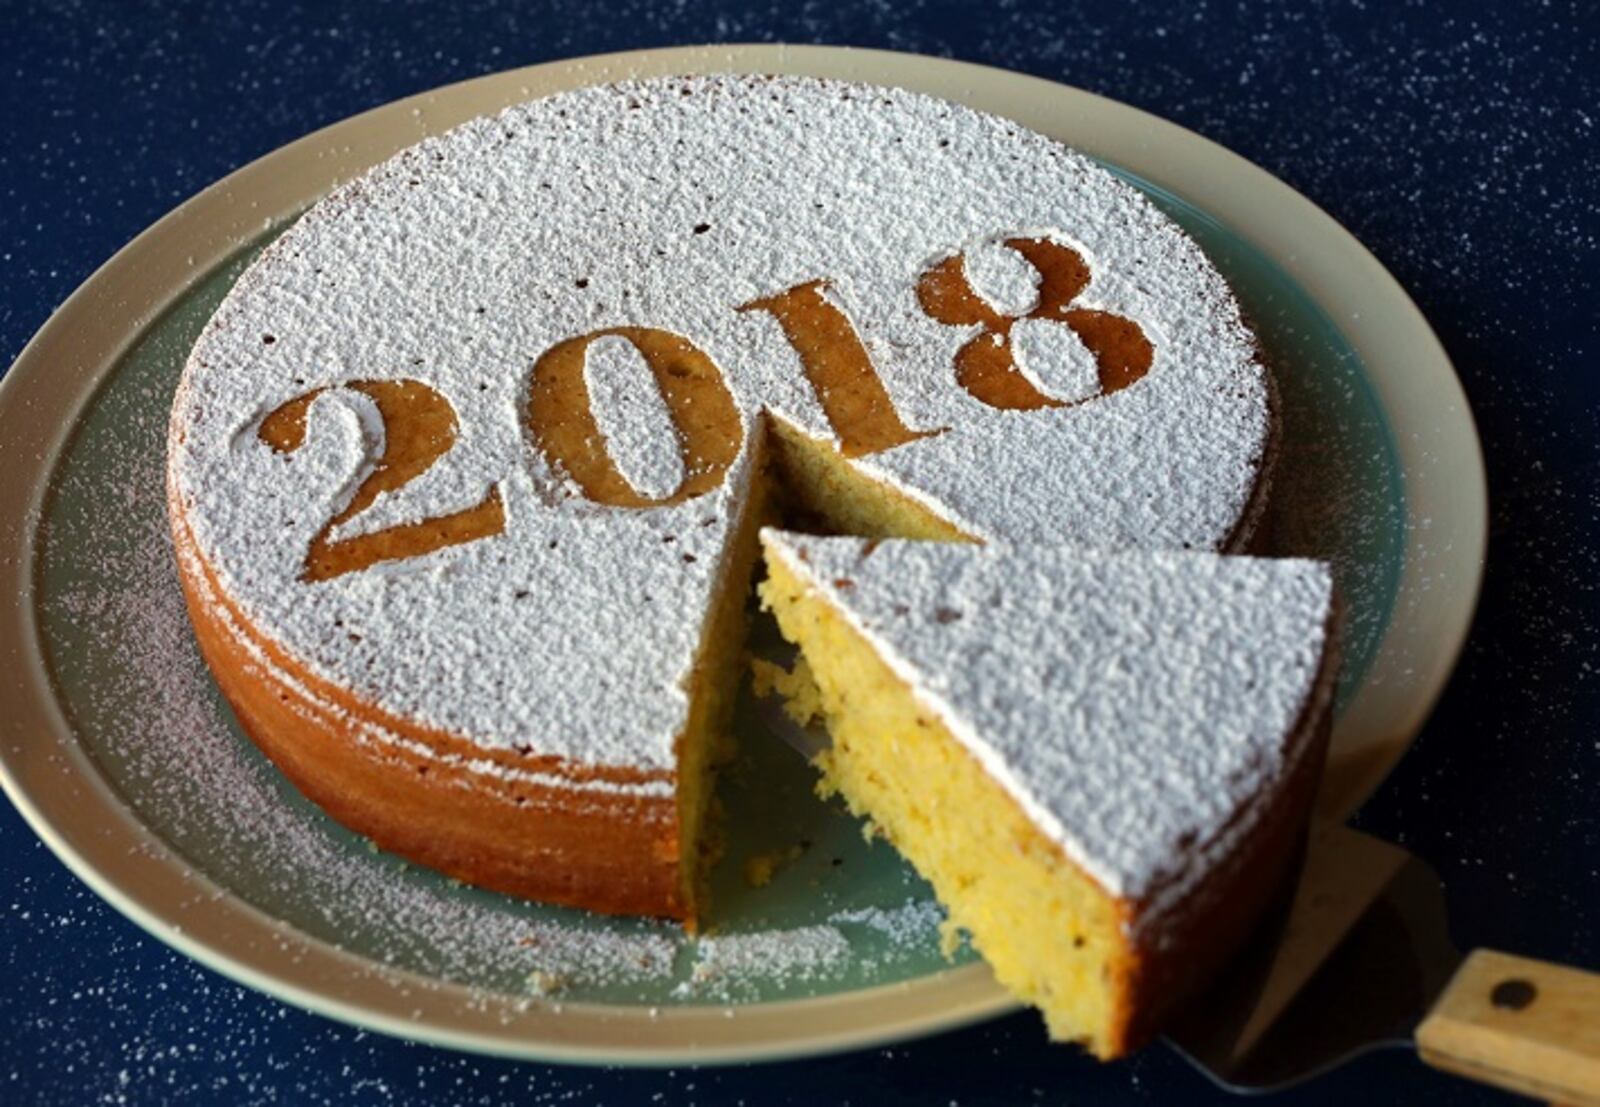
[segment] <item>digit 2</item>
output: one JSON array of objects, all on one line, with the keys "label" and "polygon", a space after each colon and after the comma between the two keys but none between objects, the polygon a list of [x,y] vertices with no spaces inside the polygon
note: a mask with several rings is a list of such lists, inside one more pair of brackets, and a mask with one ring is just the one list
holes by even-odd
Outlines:
[{"label": "digit 2", "polygon": [[[456,443],[458,418],[448,401],[433,388],[412,379],[385,381],[354,381],[340,386],[364,393],[376,406],[385,426],[384,451],[348,503],[321,528],[310,545],[301,579],[318,582],[365,569],[379,562],[420,556],[447,547],[499,534],[504,531],[505,517],[499,489],[495,487],[476,505],[456,512],[337,540],[330,537],[335,528],[366,510],[381,493],[395,491],[424,473]],[[285,403],[263,418],[257,433],[260,440],[281,453],[293,452],[304,443],[309,406],[325,389],[318,388]]]}]

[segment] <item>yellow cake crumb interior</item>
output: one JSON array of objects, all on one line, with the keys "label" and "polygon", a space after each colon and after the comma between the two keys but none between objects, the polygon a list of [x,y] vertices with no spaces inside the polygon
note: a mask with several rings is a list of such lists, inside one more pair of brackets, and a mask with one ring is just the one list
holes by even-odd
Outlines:
[{"label": "yellow cake crumb interior", "polygon": [[819,521],[829,532],[864,537],[957,541],[969,539],[959,528],[901,491],[863,476],[844,454],[822,439],[812,438],[782,419],[768,418],[766,440],[775,474],[780,482],[786,513]]},{"label": "yellow cake crumb interior", "polygon": [[[709,871],[723,850],[716,828],[713,768],[732,755],[731,714],[744,671],[743,646],[747,626],[746,601],[760,555],[759,529],[780,519],[818,523],[838,532],[871,536],[953,540],[965,537],[957,528],[901,492],[863,477],[832,444],[807,436],[780,420],[764,417],[755,437],[756,470],[724,571],[724,586],[703,633],[700,650],[687,685],[690,717],[677,739],[678,858],[684,902],[689,905],[687,924],[694,930],[707,912]],[[785,675],[784,695],[789,702],[802,703],[810,681],[792,681]]]},{"label": "yellow cake crumb interior", "polygon": [[[774,556],[758,594],[802,656],[792,670],[757,658],[750,665],[756,693],[782,695],[788,713],[798,722],[825,720],[833,746],[815,759],[823,796],[837,794],[931,883],[954,928],[965,931],[1006,989],[1043,1012],[1052,1038],[1081,1042],[1102,1058],[1123,1053],[1129,1013],[1121,1008],[1135,960],[1124,936],[1125,908],[1043,836],[1015,802],[835,609]],[[686,895],[704,917],[706,873],[721,850],[714,831],[711,768],[727,754],[731,703],[739,683],[747,589],[759,558],[758,527],[779,520],[856,536],[951,541],[971,540],[954,525],[899,491],[863,476],[838,449],[770,418],[758,436],[759,471],[729,564],[728,587],[711,619],[691,684],[691,715],[679,746],[680,839]],[[753,871],[746,879],[759,885],[765,873]]]},{"label": "yellow cake crumb interior", "polygon": [[712,769],[734,756],[731,717],[742,678],[749,584],[760,556],[759,529],[775,519],[769,482],[755,480],[727,558],[726,576],[730,586],[724,588],[713,608],[687,688],[690,715],[677,740],[677,786],[679,867],[685,903],[691,907],[686,922],[690,930],[697,930],[709,901],[708,883],[710,870],[722,853],[722,843],[716,831],[716,802]]},{"label": "yellow cake crumb interior", "polygon": [[917,702],[911,690],[837,610],[776,558],[769,558],[761,595],[787,638],[799,645],[815,680],[815,691],[799,693],[818,696],[833,744],[814,761],[823,772],[822,791],[841,795],[853,812],[868,819],[933,886],[953,925],[966,931],[1003,986],[1043,1012],[1052,1038],[1081,1041],[1103,1058],[1121,1053],[1126,1013],[1118,1009],[1132,958],[1123,937],[1123,905],[1063,855],[939,720]]}]

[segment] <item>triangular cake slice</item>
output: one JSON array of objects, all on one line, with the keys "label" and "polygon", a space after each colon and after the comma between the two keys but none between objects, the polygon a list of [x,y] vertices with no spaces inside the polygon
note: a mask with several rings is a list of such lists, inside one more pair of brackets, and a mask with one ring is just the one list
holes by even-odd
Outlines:
[{"label": "triangular cake slice", "polygon": [[786,637],[798,644],[819,688],[833,748],[818,756],[825,787],[872,821],[925,877],[1005,987],[1042,1011],[1054,1038],[1081,1041],[1100,1057],[1120,1056],[1147,1037],[1161,1013],[1231,952],[1269,897],[1298,844],[1325,753],[1333,672],[1331,573],[1323,563],[1182,553],[1101,553],[1072,549],[808,537],[767,529],[762,535],[769,575],[761,592]]}]

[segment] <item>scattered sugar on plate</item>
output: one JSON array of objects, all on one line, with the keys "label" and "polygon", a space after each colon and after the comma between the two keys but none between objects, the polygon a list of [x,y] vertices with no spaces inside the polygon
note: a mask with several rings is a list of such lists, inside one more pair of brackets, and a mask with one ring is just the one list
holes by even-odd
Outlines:
[{"label": "scattered sugar on plate", "polygon": [[[83,741],[152,833],[144,850],[171,848],[216,885],[203,899],[240,898],[278,918],[285,952],[308,935],[367,956],[376,972],[402,970],[481,989],[485,1003],[500,995],[552,1006],[555,998],[622,1002],[735,1003],[837,987],[848,978],[875,983],[886,956],[858,957],[851,943],[865,929],[887,936],[890,950],[916,955],[915,932],[892,920],[943,916],[932,900],[830,914],[827,900],[819,896],[815,923],[693,939],[672,923],[604,918],[485,893],[414,867],[340,828],[298,794],[232,725],[194,644],[168,540],[162,467],[165,413],[179,359],[159,350],[139,352],[97,403],[86,424],[92,461],[65,465],[45,538],[47,561],[62,568],[61,581],[45,588],[42,611],[46,640]],[[149,373],[136,372],[140,359],[154,354],[159,364]],[[933,949],[936,928],[927,927],[921,950]]]}]

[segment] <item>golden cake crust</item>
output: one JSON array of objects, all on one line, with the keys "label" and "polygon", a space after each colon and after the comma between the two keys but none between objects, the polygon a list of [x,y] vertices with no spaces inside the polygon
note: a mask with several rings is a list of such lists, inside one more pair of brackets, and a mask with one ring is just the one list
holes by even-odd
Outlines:
[{"label": "golden cake crust", "polygon": [[[344,825],[359,831],[383,848],[468,883],[537,900],[611,913],[693,918],[680,876],[676,801],[670,797],[609,793],[515,780],[464,766],[487,759],[504,768],[560,775],[573,770],[520,755],[486,751],[472,742],[395,717],[316,677],[256,631],[223,596],[179,517],[175,517],[176,550],[183,590],[201,653],[247,734],[296,787]],[[613,774],[620,783],[637,783],[634,774]],[[596,774],[604,771],[582,766],[577,773]],[[380,731],[405,741],[374,737]]]}]

